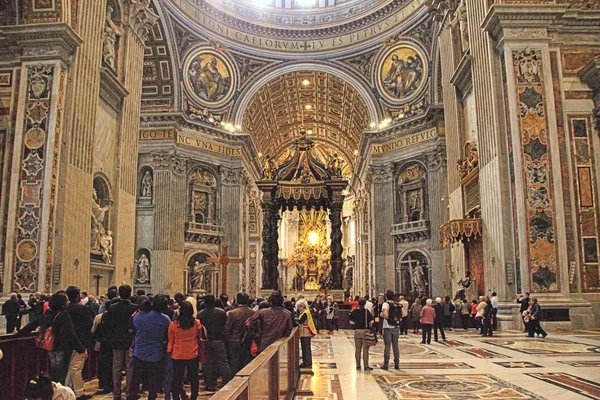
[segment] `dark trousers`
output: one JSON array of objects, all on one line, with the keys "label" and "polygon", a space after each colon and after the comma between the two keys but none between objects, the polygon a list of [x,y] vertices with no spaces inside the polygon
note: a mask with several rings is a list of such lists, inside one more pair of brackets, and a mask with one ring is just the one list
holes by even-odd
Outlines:
[{"label": "dark trousers", "polygon": [[412,323],[413,331],[414,333],[418,333],[418,331],[420,326],[420,322],[418,321],[414,321],[413,319]]},{"label": "dark trousers", "polygon": [[[185,392],[183,386],[184,373],[187,367],[187,378],[191,387],[191,400],[197,400],[199,389],[199,363],[198,358],[187,360],[181,360],[173,359],[173,376],[172,385],[170,389],[174,400],[178,400],[181,398],[185,397]],[[166,387],[165,391],[169,389]]]},{"label": "dark trousers", "polygon": [[339,329],[339,318],[333,318],[333,329],[336,331],[340,330]]},{"label": "dark trousers", "polygon": [[444,315],[443,322],[443,327],[446,329],[450,329],[452,326],[452,315]]},{"label": "dark trousers", "polygon": [[309,367],[312,366],[312,355],[311,342],[311,338],[312,337],[308,336],[306,337],[302,337],[300,338],[301,346],[302,358],[302,362],[305,366]]},{"label": "dark trousers", "polygon": [[445,333],[442,320],[435,320],[434,323],[433,327],[434,333],[434,340],[437,341],[438,341],[438,331],[439,329],[442,339],[444,340],[446,339],[445,334]]},{"label": "dark trousers", "polygon": [[72,352],[65,350],[55,350],[53,351],[49,351],[48,353],[50,364],[50,377],[53,382],[57,382],[63,385],[65,384],[66,377],[68,373]]},{"label": "dark trousers", "polygon": [[162,361],[152,362],[143,361],[133,356],[133,377],[131,386],[132,390],[132,394],[127,394],[127,400],[138,400],[137,392],[144,377],[147,379],[148,387],[148,400],[156,400],[157,395],[161,388],[163,380],[163,366]]},{"label": "dark trousers", "polygon": [[536,333],[537,334],[540,334],[544,336],[544,338],[547,334],[543,329],[540,324],[540,320],[530,320],[528,323],[529,337],[534,337]]},{"label": "dark trousers", "polygon": [[469,325],[470,315],[468,314],[461,314],[462,320],[463,329],[466,330],[468,329]]},{"label": "dark trousers", "polygon": [[400,334],[407,334],[408,330],[408,316],[404,317],[402,317],[400,328]]},{"label": "dark trousers", "polygon": [[229,343],[228,350],[229,365],[231,370],[231,376],[233,377],[251,361],[251,358],[248,347],[238,343]]},{"label": "dark trousers", "polygon": [[497,308],[493,308],[492,311],[492,319],[493,317],[492,324],[492,328],[495,332],[497,329],[497,316],[498,310]]},{"label": "dark trousers", "polygon": [[107,342],[101,343],[98,361],[98,373],[99,389],[106,390],[112,392],[113,388],[112,370],[113,362],[113,353],[111,345]]},{"label": "dark trousers", "polygon": [[214,388],[216,385],[218,376],[221,376],[223,383],[227,383],[231,377],[231,370],[227,358],[227,352],[224,341],[220,340],[208,340],[209,358],[207,365],[203,366],[205,374],[205,382],[207,387]]},{"label": "dark trousers", "polygon": [[484,318],[483,321],[482,334],[485,336],[493,336],[492,322],[490,318]]},{"label": "dark trousers", "polygon": [[430,344],[431,342],[431,338],[432,324],[421,324],[422,334],[422,343],[426,343]]},{"label": "dark trousers", "polygon": [[6,324],[6,333],[8,334],[12,334],[15,330],[18,332],[20,328],[21,324],[21,319],[19,315],[7,315],[5,316]]},{"label": "dark trousers", "polygon": [[328,331],[330,332],[333,331],[333,319],[326,319],[327,332]]}]

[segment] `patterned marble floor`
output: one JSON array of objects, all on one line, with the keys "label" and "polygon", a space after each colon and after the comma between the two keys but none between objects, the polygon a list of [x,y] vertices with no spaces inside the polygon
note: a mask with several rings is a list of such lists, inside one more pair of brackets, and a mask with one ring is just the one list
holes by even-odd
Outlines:
[{"label": "patterned marble floor", "polygon": [[[495,399],[510,400],[537,400],[541,399],[562,400],[600,399],[600,331],[551,332],[546,339],[527,339],[518,331],[499,332],[492,338],[482,338],[473,331],[466,332],[462,331],[447,332],[447,341],[425,345],[420,344],[420,337],[411,333],[400,338],[401,359],[400,370],[380,370],[383,360],[383,340],[371,350],[370,365],[376,369],[370,372],[357,371],[355,367],[353,333],[349,331],[341,331],[329,336],[319,335],[313,341],[313,375],[305,374],[301,375],[297,400],[420,400],[424,399],[465,400]],[[112,395],[104,396],[94,396],[94,400],[113,400]],[[212,393],[202,393],[200,399],[209,399]],[[93,393],[94,382],[90,382],[88,393]]]},{"label": "patterned marble floor", "polygon": [[[314,356],[314,376],[303,375],[301,380],[302,393],[296,399],[303,400],[372,400],[443,399],[447,400],[512,399],[531,400],[535,399],[570,400],[590,399],[600,400],[600,352],[599,348],[600,331],[551,332],[546,339],[528,339],[519,331],[500,332],[492,338],[482,338],[473,331],[461,331],[447,332],[447,341],[425,345],[420,345],[420,337],[411,333],[400,339],[401,361],[399,370],[385,371],[379,368],[383,360],[383,341],[371,349],[370,365],[376,368],[371,372],[356,371],[355,366],[352,332],[339,332],[326,339],[321,338],[317,340],[319,352]],[[327,370],[326,364],[336,366]],[[326,341],[331,341],[331,347],[325,345]]]}]

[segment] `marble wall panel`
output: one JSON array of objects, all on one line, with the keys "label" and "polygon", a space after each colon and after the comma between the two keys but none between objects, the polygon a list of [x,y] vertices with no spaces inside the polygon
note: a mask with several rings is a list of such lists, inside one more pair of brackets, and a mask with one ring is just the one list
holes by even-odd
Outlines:
[{"label": "marble wall panel", "polygon": [[96,117],[96,127],[93,146],[93,173],[102,172],[108,179],[112,188],[114,188],[116,180],[118,145],[119,123],[119,116],[113,108],[101,98],[98,100],[98,107]]},{"label": "marble wall panel", "polygon": [[545,78],[543,73],[542,50],[525,49],[512,52],[517,102],[519,108],[518,115],[520,146],[518,154],[522,157],[525,198],[526,226],[528,234],[527,249],[530,283],[530,291],[534,293],[560,291],[560,273],[557,260],[558,255],[556,239],[556,220],[551,159],[551,145],[548,134],[547,108],[545,90]]},{"label": "marble wall panel", "polygon": [[595,187],[596,178],[592,167],[594,161],[592,157],[593,153],[591,136],[592,132],[590,116],[586,114],[582,115],[570,114],[568,118],[568,124],[571,146],[572,162],[574,178],[572,182],[572,186],[575,196],[575,211],[577,215],[579,239],[578,247],[581,269],[581,288],[583,292],[600,292],[600,283],[598,257],[599,250],[598,203]]}]

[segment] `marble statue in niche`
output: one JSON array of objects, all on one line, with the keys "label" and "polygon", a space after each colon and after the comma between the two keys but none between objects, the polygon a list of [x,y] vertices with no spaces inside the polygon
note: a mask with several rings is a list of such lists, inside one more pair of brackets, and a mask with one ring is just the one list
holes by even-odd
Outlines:
[{"label": "marble statue in niche", "polygon": [[469,42],[468,23],[466,5],[466,0],[460,0],[458,7],[456,12],[459,25],[460,34],[462,49],[463,53],[468,50],[470,46]]},{"label": "marble statue in niche", "polygon": [[195,261],[193,266],[191,279],[190,282],[192,290],[206,290],[205,279],[205,273],[207,269],[211,265],[208,263],[200,263],[200,261]]},{"label": "marble statue in niche", "polygon": [[113,244],[112,231],[107,229],[108,224],[106,220],[107,214],[110,209],[110,204],[103,204],[109,201],[108,200],[99,198],[96,189],[92,189],[92,201],[91,224],[91,248],[92,252],[99,253],[103,261],[107,264],[112,264],[112,246]]},{"label": "marble statue in niche", "polygon": [[137,283],[145,284],[150,283],[150,261],[146,255],[142,254],[136,262],[138,270],[138,274]]},{"label": "marble statue in niche", "polygon": [[118,39],[121,35],[119,28],[117,27],[112,18],[114,9],[112,5],[108,5],[105,18],[105,23],[103,39],[102,59],[104,64],[115,70],[115,60],[116,56]]},{"label": "marble statue in niche", "polygon": [[413,286],[415,291],[422,292],[426,292],[428,284],[423,267],[418,261],[413,272]]},{"label": "marble statue in niche", "polygon": [[153,180],[152,175],[149,170],[146,170],[146,171],[142,179],[140,187],[141,191],[141,197],[147,198],[151,198],[152,197],[153,185]]},{"label": "marble statue in niche", "polygon": [[399,174],[397,191],[398,195],[398,208],[399,222],[404,223],[420,221],[426,220],[425,209],[425,170],[421,165],[414,163],[403,168]]}]

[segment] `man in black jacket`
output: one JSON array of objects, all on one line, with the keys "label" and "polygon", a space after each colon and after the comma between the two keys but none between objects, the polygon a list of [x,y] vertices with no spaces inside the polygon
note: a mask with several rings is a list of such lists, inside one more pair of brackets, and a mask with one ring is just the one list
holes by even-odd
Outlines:
[{"label": "man in black jacket", "polygon": [[207,331],[208,338],[209,360],[208,364],[204,366],[205,370],[205,379],[207,391],[216,391],[217,377],[220,375],[225,384],[231,379],[231,372],[227,357],[227,351],[225,341],[226,337],[225,332],[225,326],[227,318],[227,314],[223,309],[216,307],[216,300],[213,294],[208,294],[203,298],[206,306],[203,310],[199,312],[197,317]]},{"label": "man in black jacket", "polygon": [[103,322],[105,334],[105,340],[109,342],[113,350],[113,393],[114,399],[121,399],[122,390],[121,385],[122,380],[121,373],[122,369],[126,368],[127,397],[132,398],[138,394],[131,391],[136,391],[131,384],[133,380],[133,359],[129,352],[134,336],[134,332],[131,325],[131,320],[132,316],[138,309],[138,305],[131,303],[132,288],[128,285],[121,285],[118,290],[120,298],[119,302],[112,304],[103,318]]},{"label": "man in black jacket", "polygon": [[[90,314],[88,310],[80,301],[80,288],[76,286],[68,286],[66,293],[70,303],[67,310],[71,318],[76,335],[83,346],[87,349],[91,341],[91,332],[92,322]],[[72,387],[77,399],[78,400],[86,400],[91,398],[91,396],[86,396],[84,390],[84,383],[82,375],[83,367],[86,359],[77,351],[73,350],[69,369],[69,373],[66,380],[66,384]]]},{"label": "man in black jacket", "polygon": [[524,324],[524,332],[529,332],[529,326],[524,317],[523,313],[528,310],[530,302],[530,296],[529,292],[524,292],[524,294],[518,297],[517,301],[516,302],[521,305],[520,306],[520,312],[522,320]]},{"label": "man in black jacket", "polygon": [[440,331],[442,339],[445,341],[446,340],[444,328],[443,324],[444,316],[444,309],[441,298],[437,296],[436,300],[436,304],[434,306],[435,311],[434,328],[434,339],[437,343],[438,339],[438,330]]},{"label": "man in black jacket", "polygon": [[12,334],[16,330],[18,333],[19,329],[21,315],[20,312],[20,304],[16,293],[12,293],[9,300],[6,301],[2,306],[2,313],[5,317],[6,321],[6,334]]}]

